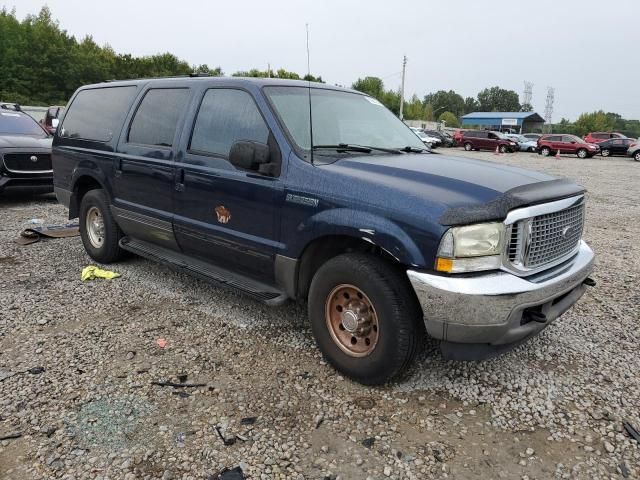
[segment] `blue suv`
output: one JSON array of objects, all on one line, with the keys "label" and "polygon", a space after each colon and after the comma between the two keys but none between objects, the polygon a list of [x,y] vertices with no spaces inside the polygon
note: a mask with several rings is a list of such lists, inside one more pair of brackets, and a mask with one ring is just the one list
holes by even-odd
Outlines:
[{"label": "blue suv", "polygon": [[498,164],[427,153],[421,140],[378,101],[362,93],[322,84],[286,80],[200,77],[119,81],[81,87],[72,97],[53,140],[54,185],[58,200],[69,208],[69,218],[80,218],[81,237],[88,254],[100,263],[115,262],[126,250],[218,284],[239,290],[271,306],[290,300],[306,301],[312,329],[320,350],[337,370],[364,384],[385,383],[408,369],[428,334],[439,340],[444,356],[456,359],[480,359],[499,353],[535,335],[573,305],[589,286],[594,253],[582,240],[585,189],[568,180]]}]

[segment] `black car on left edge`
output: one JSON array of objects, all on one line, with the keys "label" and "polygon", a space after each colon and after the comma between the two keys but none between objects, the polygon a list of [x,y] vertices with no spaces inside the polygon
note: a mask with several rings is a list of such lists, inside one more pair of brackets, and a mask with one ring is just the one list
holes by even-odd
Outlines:
[{"label": "black car on left edge", "polygon": [[51,159],[51,151],[52,137],[31,116],[16,109],[5,108],[0,108],[0,194],[14,192],[47,193],[53,191],[53,175]]}]

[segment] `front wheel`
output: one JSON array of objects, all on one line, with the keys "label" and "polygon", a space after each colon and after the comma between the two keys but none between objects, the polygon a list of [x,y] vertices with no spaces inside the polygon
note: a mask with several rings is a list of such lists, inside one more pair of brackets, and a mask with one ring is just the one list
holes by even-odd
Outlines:
[{"label": "front wheel", "polygon": [[636,151],[638,152],[635,152],[634,157],[633,155],[634,160],[640,162],[640,151]]},{"label": "front wheel", "polygon": [[579,149],[576,153],[578,158],[585,159],[588,155],[588,153],[586,149]]},{"label": "front wheel", "polygon": [[383,384],[404,372],[412,363],[423,340],[424,327],[421,309],[404,273],[376,256],[358,253],[347,253],[333,258],[320,267],[311,283],[308,306],[312,330],[319,348],[327,360],[341,373],[361,383],[369,385]]},{"label": "front wheel", "polygon": [[505,154],[503,153],[507,153],[508,149],[507,146],[503,145],[500,145],[499,148],[499,152]]},{"label": "front wheel", "polygon": [[88,191],[82,198],[80,208],[80,219],[79,226],[81,238],[85,248],[90,257],[101,263],[111,263],[122,257],[123,252],[119,246],[119,241],[122,236],[122,233],[115,221],[110,211],[108,198],[104,190],[100,189]]},{"label": "front wheel", "polygon": [[601,155],[604,157],[609,157],[611,155],[611,151],[610,150],[605,148],[601,151]]},{"label": "front wheel", "polygon": [[465,143],[464,146],[465,151],[471,151],[473,148],[471,144],[469,143]]}]

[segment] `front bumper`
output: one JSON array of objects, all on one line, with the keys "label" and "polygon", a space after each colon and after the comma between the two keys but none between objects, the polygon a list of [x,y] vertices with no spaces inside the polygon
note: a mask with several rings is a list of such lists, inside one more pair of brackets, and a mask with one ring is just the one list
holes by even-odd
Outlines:
[{"label": "front bumper", "polygon": [[36,194],[53,192],[53,174],[44,174],[24,175],[10,174],[13,176],[7,176],[7,174],[0,171],[0,193],[27,193]]},{"label": "front bumper", "polygon": [[462,276],[440,275],[408,270],[407,274],[423,310],[427,332],[433,337],[442,341],[441,348],[446,358],[466,360],[488,358],[511,348],[537,334],[571,307],[586,291],[585,281],[593,269],[594,253],[585,242],[581,241],[579,251],[573,258],[550,270],[524,278],[502,271]]}]

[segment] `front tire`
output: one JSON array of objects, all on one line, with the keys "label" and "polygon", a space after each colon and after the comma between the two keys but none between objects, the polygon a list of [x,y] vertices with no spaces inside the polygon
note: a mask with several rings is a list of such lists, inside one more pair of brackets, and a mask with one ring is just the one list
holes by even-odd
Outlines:
[{"label": "front tire", "polygon": [[611,155],[611,151],[610,150],[605,148],[601,151],[601,155],[604,157],[609,157]]},{"label": "front tire", "polygon": [[404,273],[376,256],[358,253],[347,253],[333,258],[320,267],[311,283],[308,306],[312,330],[319,348],[327,360],[341,373],[361,383],[368,385],[383,384],[403,373],[412,363],[424,339],[424,328],[421,309]]},{"label": "front tire", "polygon": [[587,158],[588,154],[587,150],[585,149],[579,149],[576,153],[577,157],[581,159],[583,159]]},{"label": "front tire", "polygon": [[500,145],[499,148],[499,152],[505,154],[503,153],[507,153],[508,149],[505,145]]},{"label": "front tire", "polygon": [[633,157],[635,161],[640,162],[640,151],[639,151],[635,152],[635,153]]},{"label": "front tire", "polygon": [[472,144],[467,142],[467,143],[464,144],[464,147],[465,151],[469,151],[473,150]]},{"label": "front tire", "polygon": [[106,193],[102,188],[88,191],[82,198],[80,208],[80,234],[85,249],[91,258],[101,263],[111,263],[121,258],[124,252],[119,245],[122,233],[111,213],[109,206],[109,201]]}]

